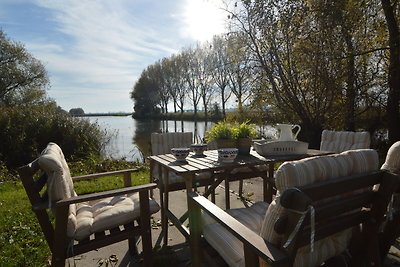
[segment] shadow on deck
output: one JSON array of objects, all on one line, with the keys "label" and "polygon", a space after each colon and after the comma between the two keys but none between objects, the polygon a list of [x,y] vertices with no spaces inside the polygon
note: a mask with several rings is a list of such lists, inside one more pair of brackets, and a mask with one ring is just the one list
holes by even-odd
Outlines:
[{"label": "shadow on deck", "polygon": [[[173,226],[168,227],[168,247],[160,247],[162,244],[161,239],[160,212],[154,215],[152,223],[153,227],[152,231],[152,235],[154,250],[153,267],[182,267],[191,266],[190,253],[189,245],[179,231]],[[136,257],[129,256],[127,242],[121,242],[76,257],[67,264],[77,267],[96,266],[121,266],[142,267],[141,261]],[[245,181],[244,189],[245,189],[244,195],[247,200],[256,202],[262,200],[262,180],[255,178]],[[187,208],[186,201],[186,192],[183,190],[170,193],[170,206],[177,215],[182,215]],[[400,239],[392,247],[388,256],[385,260],[383,266],[388,267],[400,267]],[[238,190],[238,182],[231,183],[231,192],[230,196],[231,204],[231,208],[245,206],[237,194]],[[224,187],[218,186],[216,195],[217,205],[224,208]],[[214,254],[212,259],[216,261],[216,266],[227,266],[218,255]],[[159,201],[158,191],[155,191],[155,199]],[[205,245],[203,249],[211,249]]]}]

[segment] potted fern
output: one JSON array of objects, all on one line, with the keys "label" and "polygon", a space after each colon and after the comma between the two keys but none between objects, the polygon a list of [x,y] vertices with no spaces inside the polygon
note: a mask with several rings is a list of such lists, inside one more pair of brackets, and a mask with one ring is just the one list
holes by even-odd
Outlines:
[{"label": "potted fern", "polygon": [[219,122],[215,124],[207,131],[205,135],[207,142],[211,142],[215,141],[217,143],[217,147],[220,148],[229,148],[236,147],[236,143],[234,137],[234,125],[224,120]]},{"label": "potted fern", "polygon": [[234,140],[235,138],[237,145],[238,150],[239,148],[239,154],[245,155],[249,155],[250,151],[252,140],[256,135],[257,134],[255,124],[250,124],[247,120],[247,122],[240,123],[235,126],[237,127],[234,127]]}]

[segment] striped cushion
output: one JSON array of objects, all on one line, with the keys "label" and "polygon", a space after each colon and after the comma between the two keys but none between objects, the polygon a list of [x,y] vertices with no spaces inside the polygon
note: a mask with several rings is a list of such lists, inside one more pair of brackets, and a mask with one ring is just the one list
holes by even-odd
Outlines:
[{"label": "striped cushion", "polygon": [[[153,155],[157,155],[171,153],[171,148],[184,147],[190,147],[192,143],[193,136],[192,132],[172,132],[168,133],[151,133],[151,147]],[[169,184],[182,183],[184,182],[184,178],[172,172],[169,172]],[[211,173],[203,173],[199,174],[196,174],[196,179],[207,179],[211,177]],[[152,175],[153,179],[160,179],[158,169],[154,169]]]},{"label": "striped cushion", "polygon": [[[391,146],[388,151],[387,154],[385,162],[380,169],[385,170],[398,174],[400,174],[400,141],[398,141]],[[396,212],[400,211],[400,194],[398,193],[393,195],[391,206],[391,210],[388,212]]]},{"label": "striped cushion", "polygon": [[321,141],[320,148],[321,150],[332,151],[338,153],[348,150],[361,149],[366,149],[370,147],[370,136],[369,132],[364,131],[364,132],[337,131],[323,130],[321,137]]},{"label": "striped cushion", "polygon": [[[203,234],[208,243],[213,247],[230,266],[244,266],[244,259],[243,244],[218,223],[208,223],[203,228]],[[264,216],[268,207],[268,203],[262,202],[258,202],[247,208],[242,208],[227,210],[228,213],[254,232],[259,233]],[[203,218],[206,222],[210,222],[211,219],[204,214]]]},{"label": "striped cushion", "polygon": [[170,153],[171,148],[179,148],[184,147],[189,148],[192,143],[193,136],[192,132],[172,132],[170,133],[151,133],[151,149],[152,155],[157,155]]},{"label": "striped cushion", "polygon": [[[361,149],[359,150],[347,151],[340,154],[320,157],[309,158],[297,161],[286,162],[280,166],[276,173],[276,180],[277,196],[269,206],[261,228],[260,235],[268,241],[281,247],[285,241],[282,236],[277,234],[273,229],[275,221],[287,211],[280,205],[280,198],[281,192],[291,187],[304,185],[344,176],[362,173],[378,169],[378,156],[377,152],[371,149]],[[309,246],[299,249],[296,258],[294,266],[318,266],[326,260],[341,253],[347,247],[351,233],[349,229],[343,232],[316,242],[314,252],[310,259]]]},{"label": "striped cushion", "polygon": [[[102,231],[126,224],[130,223],[140,218],[140,208],[139,193],[134,193],[134,194],[111,197],[102,199],[94,203],[83,203],[77,204],[75,213],[76,227],[75,232],[68,232],[68,236],[77,240],[83,240],[93,233]],[[159,211],[160,207],[156,201],[152,199],[149,199],[149,204],[150,214],[153,214]]]},{"label": "striped cushion", "polygon": [[385,162],[382,166],[381,169],[390,171],[391,172],[395,173],[400,174],[400,141],[399,141],[395,143],[389,148]]}]

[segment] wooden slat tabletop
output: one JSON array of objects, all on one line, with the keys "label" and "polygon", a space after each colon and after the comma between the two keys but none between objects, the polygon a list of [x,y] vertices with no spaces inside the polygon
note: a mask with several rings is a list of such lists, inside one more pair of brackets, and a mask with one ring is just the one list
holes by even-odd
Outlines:
[{"label": "wooden slat tabletop", "polygon": [[300,159],[306,157],[307,157],[331,154],[332,152],[327,151],[313,150],[310,149],[306,155],[282,155],[262,156],[253,150],[251,151],[250,155],[238,155],[233,163],[224,163],[218,161],[218,150],[213,150],[205,151],[204,155],[198,156],[191,152],[185,161],[176,161],[174,156],[172,154],[156,155],[150,156],[149,159],[154,161],[159,164],[178,174],[181,173],[198,173],[207,171],[230,170],[240,167],[250,167],[256,165],[268,164],[278,162]]}]

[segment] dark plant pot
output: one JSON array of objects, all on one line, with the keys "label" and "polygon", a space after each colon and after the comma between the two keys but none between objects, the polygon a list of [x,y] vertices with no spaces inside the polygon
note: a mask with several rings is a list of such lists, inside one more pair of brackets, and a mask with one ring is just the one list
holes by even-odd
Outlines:
[{"label": "dark plant pot", "polygon": [[241,138],[237,140],[237,147],[239,151],[238,153],[241,155],[248,155],[250,152],[251,145],[252,141],[252,139],[248,138]]},{"label": "dark plant pot", "polygon": [[216,140],[218,149],[221,148],[234,148],[236,147],[236,143],[234,139],[218,139]]}]

